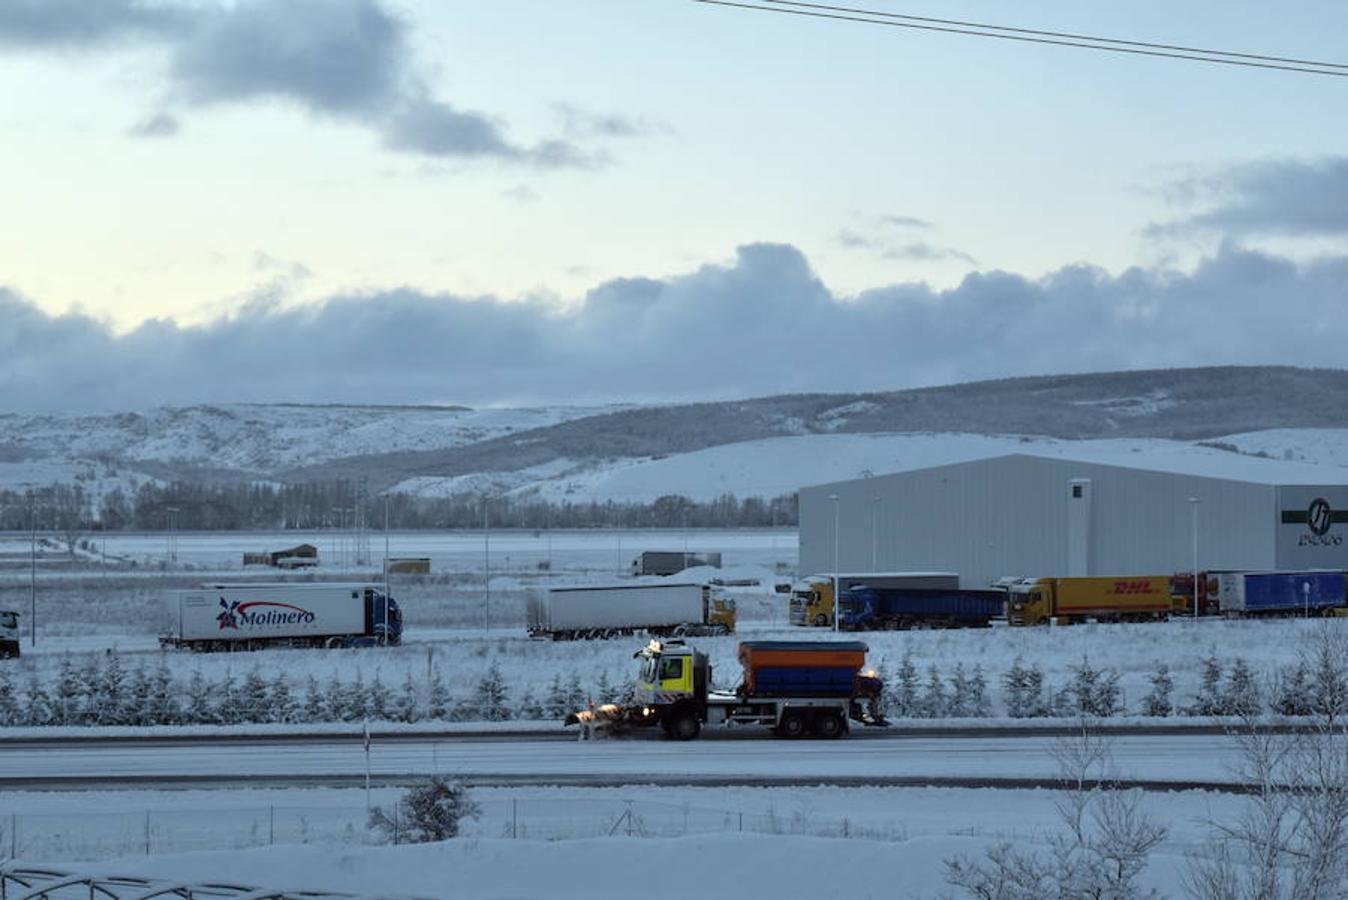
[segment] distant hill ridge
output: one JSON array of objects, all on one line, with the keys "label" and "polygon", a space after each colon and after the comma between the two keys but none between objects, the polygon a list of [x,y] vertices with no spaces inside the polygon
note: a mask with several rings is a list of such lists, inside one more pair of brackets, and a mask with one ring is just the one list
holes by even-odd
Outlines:
[{"label": "distant hill ridge", "polygon": [[323,478],[377,472],[391,483],[417,476],[456,476],[485,471],[516,471],[557,460],[632,458],[691,452],[724,444],[788,435],[843,433],[949,432],[1028,435],[1067,439],[1149,437],[1194,441],[1237,433],[1278,428],[1348,428],[1348,371],[1286,367],[1212,367],[1026,377],[879,393],[781,395],[740,401],[642,407],[580,418],[444,450],[381,454],[291,470],[285,478]]},{"label": "distant hill ridge", "polygon": [[305,481],[364,477],[373,492],[414,479],[470,479],[483,473],[518,473],[523,470],[576,471],[777,437],[823,434],[954,433],[1039,436],[1058,439],[1153,438],[1194,441],[1269,429],[1348,428],[1348,371],[1286,367],[1221,367],[1026,377],[887,392],[779,395],[739,401],[588,408],[475,409],[447,406],[316,405],[283,403],[204,405],[108,415],[0,415],[0,487],[78,478],[91,485],[120,479]]}]

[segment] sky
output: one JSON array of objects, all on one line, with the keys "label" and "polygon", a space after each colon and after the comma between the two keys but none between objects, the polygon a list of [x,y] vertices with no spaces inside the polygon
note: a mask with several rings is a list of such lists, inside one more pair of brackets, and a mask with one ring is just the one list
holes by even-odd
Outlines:
[{"label": "sky", "polygon": [[[1238,363],[1342,367],[1348,324],[1348,79],[1132,57],[778,15],[681,0],[99,0],[0,0],[0,410],[74,410],[235,401],[523,404],[723,399],[795,391],[883,390],[1009,375]],[[1277,9],[1249,0],[1084,4],[1056,0],[868,0],[878,10],[1348,63],[1348,6],[1322,0]]]}]

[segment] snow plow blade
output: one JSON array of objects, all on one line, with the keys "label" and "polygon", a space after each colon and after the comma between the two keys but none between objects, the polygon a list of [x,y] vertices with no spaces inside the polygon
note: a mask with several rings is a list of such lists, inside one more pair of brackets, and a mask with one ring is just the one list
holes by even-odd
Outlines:
[{"label": "snow plow blade", "polygon": [[626,720],[628,716],[627,710],[616,704],[604,704],[600,706],[576,712],[568,715],[564,721],[565,726],[577,725],[586,726],[607,726],[611,727]]}]

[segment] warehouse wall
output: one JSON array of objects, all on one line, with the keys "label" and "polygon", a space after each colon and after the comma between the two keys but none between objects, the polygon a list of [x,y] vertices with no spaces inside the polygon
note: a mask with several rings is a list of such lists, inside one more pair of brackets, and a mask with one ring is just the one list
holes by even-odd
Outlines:
[{"label": "warehouse wall", "polygon": [[[1191,566],[1191,495],[1199,498],[1200,567],[1209,568],[1272,568],[1275,564],[1277,489],[1272,486],[1018,455],[806,488],[801,491],[801,574],[833,569],[834,505],[828,495],[838,495],[838,561],[845,572],[871,569],[873,537],[876,567],[881,570],[946,570],[959,572],[966,586],[981,586],[1001,576],[1062,575],[1073,569],[1070,549],[1075,534],[1076,560],[1094,574],[1165,574]],[[1073,480],[1083,480],[1083,506],[1071,511]]]}]

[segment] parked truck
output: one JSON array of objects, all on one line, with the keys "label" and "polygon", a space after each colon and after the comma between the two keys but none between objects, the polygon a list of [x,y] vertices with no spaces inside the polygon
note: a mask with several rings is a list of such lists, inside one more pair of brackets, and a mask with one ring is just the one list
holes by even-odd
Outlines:
[{"label": "parked truck", "polygon": [[401,643],[402,615],[396,600],[386,596],[381,586],[368,583],[264,583],[256,584],[206,584],[197,589],[173,591],[167,595],[167,610],[172,627],[160,637],[160,645],[201,651],[251,650],[267,646],[289,646],[337,648]]},{"label": "parked truck", "polygon": [[793,586],[790,602],[789,619],[791,624],[799,626],[827,627],[833,625],[834,607],[834,585],[836,579],[839,591],[844,592],[853,586],[864,585],[875,588],[899,588],[953,590],[959,588],[959,575],[954,573],[901,572],[897,573],[820,573],[803,579]]},{"label": "parked truck", "polygon": [[849,631],[928,628],[990,627],[992,620],[1005,616],[1006,592],[1002,590],[987,590],[920,588],[880,588],[859,584],[843,591],[838,628]]},{"label": "parked truck", "polygon": [[1012,626],[1055,624],[1067,625],[1088,621],[1142,621],[1168,618],[1172,609],[1171,580],[1169,576],[1026,578],[1011,582],[1008,589],[1007,618]]},{"label": "parked truck", "polygon": [[1220,573],[1215,576],[1221,615],[1236,617],[1249,616],[1334,615],[1345,606],[1345,574],[1340,571],[1308,571],[1304,572],[1254,572]]},{"label": "parked truck", "polygon": [[722,554],[718,552],[691,553],[684,551],[642,551],[631,563],[630,570],[633,577],[652,576],[671,576],[692,567],[709,567],[720,568],[722,564]]},{"label": "parked truck", "polygon": [[16,658],[20,656],[20,638],[17,612],[0,610],[0,659],[9,658]]},{"label": "parked truck", "polygon": [[528,631],[531,637],[544,637],[559,640],[614,637],[644,631],[656,636],[713,635],[733,632],[736,625],[736,606],[734,601],[707,585],[692,583],[646,583],[556,588],[530,596],[528,608]]},{"label": "parked truck", "polygon": [[632,706],[610,704],[570,715],[565,723],[588,726],[633,727],[660,726],[668,737],[680,740],[694,740],[705,726],[768,726],[779,737],[796,738],[811,734],[823,738],[837,738],[847,732],[850,721],[869,726],[886,726],[879,704],[883,683],[872,674],[862,672],[868,647],[860,642],[747,641],[739,644],[738,654],[743,680],[733,692],[712,689],[712,670],[707,656],[680,641],[653,641],[636,655],[641,662]]},{"label": "parked truck", "polygon": [[1202,616],[1216,615],[1220,613],[1219,586],[1219,572],[1199,571],[1197,579],[1197,590],[1195,590],[1195,579],[1192,571],[1179,571],[1173,574],[1170,581],[1173,616],[1195,616],[1195,600],[1197,600],[1197,615]]}]

